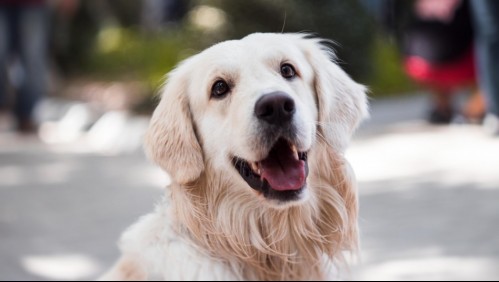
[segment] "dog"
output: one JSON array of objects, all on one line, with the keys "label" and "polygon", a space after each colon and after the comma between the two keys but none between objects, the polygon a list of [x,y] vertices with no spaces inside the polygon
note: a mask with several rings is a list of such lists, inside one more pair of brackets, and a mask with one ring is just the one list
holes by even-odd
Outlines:
[{"label": "dog", "polygon": [[349,140],[361,121],[368,116],[368,101],[365,87],[353,81],[335,62],[334,52],[321,39],[303,34],[254,33],[242,39],[219,43],[186,60],[170,73],[162,93],[162,98],[153,115],[145,140],[146,154],[171,177],[172,181],[163,200],[152,214],[145,216],[125,232],[120,243],[123,256],[101,280],[323,280],[335,278],[345,252],[358,250],[358,199],[354,175],[344,156]]}]

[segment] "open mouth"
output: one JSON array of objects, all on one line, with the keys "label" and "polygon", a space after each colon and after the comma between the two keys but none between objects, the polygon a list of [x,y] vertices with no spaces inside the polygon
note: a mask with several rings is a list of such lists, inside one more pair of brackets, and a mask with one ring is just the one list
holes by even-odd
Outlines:
[{"label": "open mouth", "polygon": [[308,171],[307,152],[298,152],[296,146],[281,137],[272,148],[266,158],[257,162],[249,162],[237,157],[233,159],[233,163],[236,169],[251,188],[262,193],[265,198],[283,201],[292,201],[300,199],[301,192],[305,188]]}]

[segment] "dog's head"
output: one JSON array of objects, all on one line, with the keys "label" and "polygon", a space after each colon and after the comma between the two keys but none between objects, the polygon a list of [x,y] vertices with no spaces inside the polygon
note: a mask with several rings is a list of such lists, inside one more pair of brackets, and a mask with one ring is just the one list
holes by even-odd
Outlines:
[{"label": "dog's head", "polygon": [[[150,157],[171,175],[173,182],[184,185],[196,182],[209,167],[233,184],[247,191],[255,191],[270,203],[280,206],[285,203],[297,203],[306,199],[309,162],[314,162],[310,153],[319,148],[319,143],[333,148],[338,154],[342,154],[351,135],[362,119],[367,116],[367,100],[364,87],[356,83],[333,61],[332,52],[317,39],[295,34],[254,34],[240,40],[223,42],[208,49],[184,62],[170,74],[160,103],[153,116],[150,128],[146,138],[146,148]],[[319,163],[310,168],[320,167]]]}]

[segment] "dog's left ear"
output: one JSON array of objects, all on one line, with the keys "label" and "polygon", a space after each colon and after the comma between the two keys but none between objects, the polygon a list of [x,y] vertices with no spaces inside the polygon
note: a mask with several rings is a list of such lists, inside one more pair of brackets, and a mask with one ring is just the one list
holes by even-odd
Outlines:
[{"label": "dog's left ear", "polygon": [[314,84],[319,115],[319,131],[330,145],[334,146],[337,150],[344,151],[351,136],[362,120],[368,117],[368,102],[366,93],[367,91],[366,87],[355,82],[334,62],[334,55],[333,51],[324,45],[319,39],[309,38],[301,38],[300,42],[303,50],[314,71]]},{"label": "dog's left ear", "polygon": [[171,176],[173,181],[180,184],[188,184],[198,179],[204,170],[204,164],[201,146],[196,135],[187,94],[188,88],[186,62],[169,74],[168,80],[162,94],[161,100],[152,117],[148,131],[145,138],[145,149],[148,156]]}]

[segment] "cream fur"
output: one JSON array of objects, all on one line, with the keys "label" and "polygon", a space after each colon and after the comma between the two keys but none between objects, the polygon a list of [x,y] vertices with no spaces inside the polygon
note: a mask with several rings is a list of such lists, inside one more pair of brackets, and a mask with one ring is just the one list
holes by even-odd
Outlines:
[{"label": "cream fur", "polygon": [[[153,116],[146,140],[147,154],[172,177],[173,183],[167,190],[167,194],[154,213],[143,218],[126,232],[121,240],[122,258],[102,280],[154,279],[209,280],[322,280],[335,278],[336,266],[341,263],[343,251],[356,251],[358,244],[357,215],[358,207],[354,175],[343,155],[348,141],[361,120],[367,116],[367,100],[364,87],[354,82],[331,59],[331,52],[320,44],[320,40],[307,38],[299,34],[254,34],[240,40],[219,44],[189,59],[170,74],[162,99]],[[297,146],[302,150],[309,150],[308,197],[292,205],[277,206],[258,195],[245,183],[230,164],[230,154],[236,154],[248,160],[260,160],[266,151],[258,145],[252,112],[253,106],[260,94],[275,90],[286,91],[297,101],[296,125],[299,129]],[[209,90],[213,79],[221,76],[237,85],[226,102],[209,100]],[[291,83],[274,74],[273,66],[285,60],[297,66],[300,76],[296,82]]]}]

